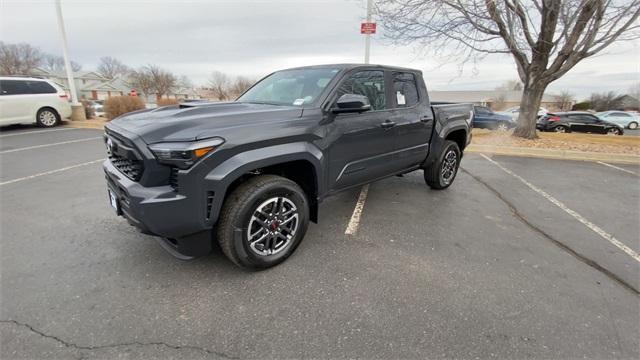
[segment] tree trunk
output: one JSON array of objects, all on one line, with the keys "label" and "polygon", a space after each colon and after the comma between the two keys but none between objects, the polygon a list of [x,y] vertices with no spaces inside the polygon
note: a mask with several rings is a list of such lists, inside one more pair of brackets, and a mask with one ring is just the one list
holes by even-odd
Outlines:
[{"label": "tree trunk", "polygon": [[546,88],[546,84],[535,83],[531,84],[526,83],[523,90],[520,107],[519,115],[517,121],[517,127],[512,135],[528,139],[537,139],[536,128],[537,117],[542,97]]}]

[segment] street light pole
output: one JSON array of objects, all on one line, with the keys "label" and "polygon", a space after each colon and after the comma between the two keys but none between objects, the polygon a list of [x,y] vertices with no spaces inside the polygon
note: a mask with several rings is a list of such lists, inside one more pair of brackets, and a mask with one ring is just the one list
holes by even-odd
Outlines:
[{"label": "street light pole", "polygon": [[72,111],[71,120],[86,120],[84,110],[81,104],[79,103],[74,80],[73,73],[69,57],[68,46],[61,5],[61,0],[55,0],[58,24],[58,28],[62,43],[63,55],[67,77],[71,98],[71,103]]},{"label": "street light pole", "polygon": [[[365,64],[369,64],[370,52],[370,39],[371,35],[372,34],[368,33],[365,36],[365,55],[364,62]],[[367,10],[366,21],[367,23],[371,23],[372,1],[373,0],[367,0]]]}]

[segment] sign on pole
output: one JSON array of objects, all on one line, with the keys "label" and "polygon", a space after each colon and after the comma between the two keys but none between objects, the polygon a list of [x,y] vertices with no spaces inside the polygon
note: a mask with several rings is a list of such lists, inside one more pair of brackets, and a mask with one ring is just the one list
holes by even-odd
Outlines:
[{"label": "sign on pole", "polygon": [[361,34],[371,35],[376,33],[376,23],[370,22],[363,22],[365,23],[361,23]]}]

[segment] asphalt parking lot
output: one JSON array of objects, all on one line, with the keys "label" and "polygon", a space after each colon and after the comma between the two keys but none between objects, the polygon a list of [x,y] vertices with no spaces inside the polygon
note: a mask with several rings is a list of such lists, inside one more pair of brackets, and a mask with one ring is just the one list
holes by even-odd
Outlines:
[{"label": "asphalt parking lot", "polygon": [[0,208],[1,214],[0,359],[27,358],[128,358],[557,358],[640,358],[640,258],[640,170],[638,166],[466,154],[456,183],[446,191],[428,190],[419,171],[371,184],[354,235],[344,235],[362,189],[354,189],[328,199],[321,206],[319,224],[312,224],[306,237],[294,255],[281,266],[254,274],[236,268],[217,250],[207,257],[185,263],[170,256],[151,237],[142,235],[114,214],[108,203],[100,160],[105,157],[99,130],[55,128],[54,130],[14,128],[0,132]]}]

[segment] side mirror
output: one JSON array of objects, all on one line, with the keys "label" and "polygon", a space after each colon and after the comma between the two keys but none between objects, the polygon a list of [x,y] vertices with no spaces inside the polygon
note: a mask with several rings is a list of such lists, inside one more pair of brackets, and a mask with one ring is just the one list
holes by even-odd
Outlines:
[{"label": "side mirror", "polygon": [[343,113],[362,112],[371,110],[371,106],[368,97],[362,95],[354,94],[344,94],[337,100],[336,107],[332,109],[332,113]]}]

